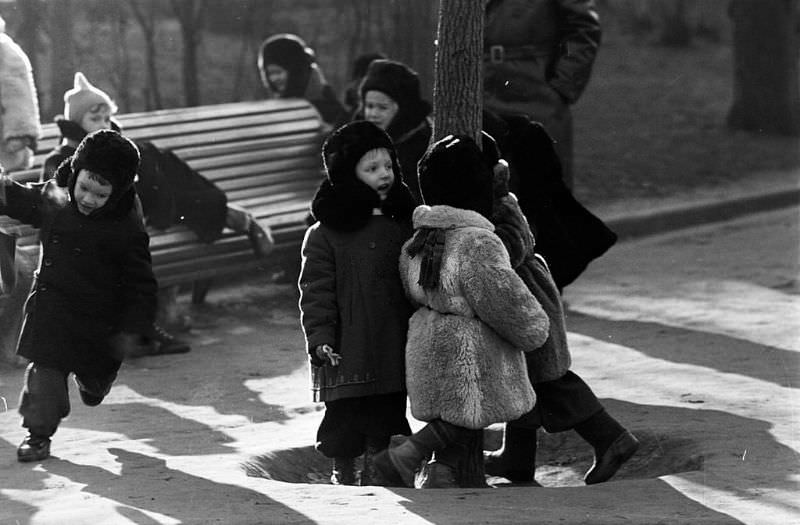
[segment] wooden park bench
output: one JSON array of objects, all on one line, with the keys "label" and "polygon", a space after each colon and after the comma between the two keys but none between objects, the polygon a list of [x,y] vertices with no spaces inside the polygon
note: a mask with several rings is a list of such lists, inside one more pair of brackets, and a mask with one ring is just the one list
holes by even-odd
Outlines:
[{"label": "wooden park bench", "polygon": [[[225,192],[230,203],[239,205],[251,211],[261,225],[270,227],[275,240],[274,261],[290,256],[299,261],[299,248],[305,230],[310,201],[323,175],[320,150],[323,137],[322,122],[316,110],[305,100],[265,100],[117,115],[125,136],[135,140],[146,140],[163,149],[169,149]],[[220,239],[210,244],[202,243],[185,226],[175,226],[165,230],[149,229],[154,271],[161,287],[194,282],[207,282],[212,277],[250,272],[266,263],[256,258],[246,235],[226,229]],[[38,144],[33,169],[10,173],[13,179],[22,182],[38,181],[42,163],[59,139],[58,127],[48,123]],[[0,231],[16,235],[18,248],[32,253],[38,252],[38,241],[35,229],[3,216],[0,220]],[[202,301],[205,293],[195,294],[195,302]]]}]

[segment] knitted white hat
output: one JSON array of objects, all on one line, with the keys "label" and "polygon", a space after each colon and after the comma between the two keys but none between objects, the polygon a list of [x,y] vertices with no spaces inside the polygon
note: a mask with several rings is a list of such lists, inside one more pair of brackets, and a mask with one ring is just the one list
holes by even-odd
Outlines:
[{"label": "knitted white hat", "polygon": [[75,72],[74,85],[73,89],[67,91],[64,95],[65,106],[64,109],[64,116],[66,119],[79,124],[85,113],[89,111],[95,106],[101,104],[107,104],[112,114],[116,113],[117,107],[110,97],[106,93],[92,85],[81,72]]}]

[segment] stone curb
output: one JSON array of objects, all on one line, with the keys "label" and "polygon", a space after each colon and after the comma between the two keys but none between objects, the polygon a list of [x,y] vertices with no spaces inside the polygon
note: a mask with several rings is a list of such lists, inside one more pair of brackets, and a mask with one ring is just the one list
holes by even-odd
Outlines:
[{"label": "stone curb", "polygon": [[795,186],[727,199],[708,200],[678,205],[660,209],[622,214],[604,219],[605,224],[616,233],[621,240],[647,236],[704,224],[728,220],[750,214],[775,210],[800,205],[800,188]]}]

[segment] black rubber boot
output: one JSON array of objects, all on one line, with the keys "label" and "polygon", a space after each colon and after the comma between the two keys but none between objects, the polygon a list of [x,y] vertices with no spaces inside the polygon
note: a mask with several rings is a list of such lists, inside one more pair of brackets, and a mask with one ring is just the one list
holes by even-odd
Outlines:
[{"label": "black rubber boot", "polygon": [[484,452],[484,466],[486,474],[505,478],[515,484],[534,484],[535,465],[537,446],[537,429],[522,427],[506,424],[504,435],[503,444],[497,451],[489,452]]},{"label": "black rubber boot", "polygon": [[577,433],[594,448],[594,461],[592,467],[585,473],[584,480],[586,484],[594,484],[606,481],[615,475],[619,468],[634,455],[640,445],[638,439],[605,411],[601,410],[575,427]]}]

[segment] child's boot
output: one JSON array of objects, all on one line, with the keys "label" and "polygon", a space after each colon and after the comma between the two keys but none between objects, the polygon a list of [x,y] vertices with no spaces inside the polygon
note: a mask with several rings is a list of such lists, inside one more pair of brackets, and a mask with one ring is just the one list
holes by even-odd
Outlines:
[{"label": "child's boot", "polygon": [[368,436],[366,440],[365,450],[363,458],[363,468],[361,472],[360,481],[360,486],[367,486],[371,485],[378,486],[385,486],[390,485],[389,480],[385,479],[376,468],[374,460],[375,456],[387,448],[390,442],[390,437],[380,437]]},{"label": "child's boot", "polygon": [[17,449],[17,458],[19,462],[30,462],[41,461],[50,457],[50,440],[48,437],[38,436],[29,432]]},{"label": "child's boot", "polygon": [[606,481],[615,475],[619,468],[634,455],[640,445],[638,439],[605,411],[601,410],[575,427],[576,432],[594,448],[594,461],[592,467],[585,473],[584,480],[587,485],[599,483]]},{"label": "child's boot", "polygon": [[414,478],[423,461],[429,457],[434,451],[443,449],[457,441],[462,429],[439,419],[430,423],[401,443],[378,453],[374,458],[374,464],[377,471],[392,484],[401,486],[414,487]]},{"label": "child's boot", "polygon": [[505,427],[503,445],[497,451],[489,452],[484,452],[484,467],[487,475],[504,477],[515,484],[537,484],[534,479],[536,453],[537,449],[537,429],[515,426],[509,423]]},{"label": "child's boot", "polygon": [[355,458],[334,457],[332,461],[332,466],[331,483],[335,485],[356,485],[355,462]]}]

